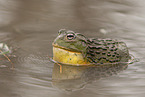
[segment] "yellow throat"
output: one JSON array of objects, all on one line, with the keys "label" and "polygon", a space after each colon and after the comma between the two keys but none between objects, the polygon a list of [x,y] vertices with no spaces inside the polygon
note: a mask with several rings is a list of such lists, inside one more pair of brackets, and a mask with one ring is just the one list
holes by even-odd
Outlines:
[{"label": "yellow throat", "polygon": [[53,60],[54,60],[58,62],[70,65],[86,65],[90,63],[84,58],[83,59],[83,55],[79,52],[74,52],[66,50],[61,48],[55,47],[53,47]]}]

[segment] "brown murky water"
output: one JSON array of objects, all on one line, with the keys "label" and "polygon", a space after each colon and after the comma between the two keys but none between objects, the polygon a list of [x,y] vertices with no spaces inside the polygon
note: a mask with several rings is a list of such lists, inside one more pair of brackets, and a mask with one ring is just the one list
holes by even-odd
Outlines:
[{"label": "brown murky water", "polygon": [[[144,59],[145,57],[144,53],[145,43],[145,6],[144,8],[145,1],[141,0],[75,0],[0,0],[0,41],[6,43],[14,49],[12,55],[16,55],[16,57],[10,57],[15,66],[15,70],[11,70],[8,68],[12,65],[8,61],[4,60],[0,60],[0,97],[72,97],[76,96],[83,97],[144,97],[145,93],[145,63]],[[88,37],[95,37],[106,38],[106,37],[119,39],[124,41],[128,45],[130,53],[134,55],[135,57],[141,60],[128,66],[126,70],[120,69],[121,72],[116,75],[104,77],[95,77],[100,75],[99,69],[96,70],[96,72],[91,69],[87,69],[92,73],[85,72],[81,80],[79,79],[80,73],[77,75],[70,76],[70,73],[67,73],[68,71],[63,75],[59,74],[57,64],[55,67],[54,63],[50,62],[48,56],[52,56],[52,46],[51,44],[57,35],[58,30],[62,28],[70,29],[83,34]],[[61,81],[55,81],[51,79],[53,78],[71,79],[69,80]],[[68,72],[79,72],[77,71],[73,71],[75,67]],[[83,66],[82,69],[76,69],[79,70],[84,70]],[[72,78],[77,78],[73,80],[71,80]],[[72,68],[70,67],[63,67],[66,68]],[[92,75],[91,77],[88,75]]]}]

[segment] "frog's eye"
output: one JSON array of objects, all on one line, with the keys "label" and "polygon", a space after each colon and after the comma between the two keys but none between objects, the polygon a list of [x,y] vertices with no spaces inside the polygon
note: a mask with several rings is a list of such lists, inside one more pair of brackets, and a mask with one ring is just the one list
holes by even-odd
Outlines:
[{"label": "frog's eye", "polygon": [[72,40],[75,39],[75,35],[73,34],[67,34],[67,38],[68,40]]},{"label": "frog's eye", "polygon": [[66,32],[66,30],[65,29],[61,29],[58,31],[58,35],[59,35],[64,32]]}]

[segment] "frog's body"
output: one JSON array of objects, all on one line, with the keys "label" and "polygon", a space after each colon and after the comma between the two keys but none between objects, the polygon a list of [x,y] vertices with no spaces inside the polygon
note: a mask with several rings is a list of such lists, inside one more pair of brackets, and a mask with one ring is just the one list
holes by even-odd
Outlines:
[{"label": "frog's body", "polygon": [[72,31],[60,30],[59,32],[59,36],[54,40],[53,45],[53,60],[54,60],[61,63],[65,64],[74,65],[83,65],[96,64],[113,63],[124,62],[128,62],[129,58],[130,58],[129,54],[128,49],[125,43],[117,40],[107,39],[94,39],[96,38],[90,39],[86,38],[86,37],[79,33],[76,33]]}]

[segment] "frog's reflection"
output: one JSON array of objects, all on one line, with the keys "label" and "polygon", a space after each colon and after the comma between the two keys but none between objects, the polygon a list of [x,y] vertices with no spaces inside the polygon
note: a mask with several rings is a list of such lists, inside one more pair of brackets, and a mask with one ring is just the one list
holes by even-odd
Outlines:
[{"label": "frog's reflection", "polygon": [[65,65],[61,64],[62,68],[62,72],[60,72],[60,66],[58,64],[54,64],[53,72],[52,76],[52,80],[53,86],[54,86],[60,89],[72,91],[73,90],[81,89],[88,83],[101,78],[110,76],[114,74],[116,74],[123,70],[125,70],[128,66],[129,65],[124,63],[120,64],[122,63],[118,64],[110,64],[103,66],[104,65],[96,66],[75,66]]}]

